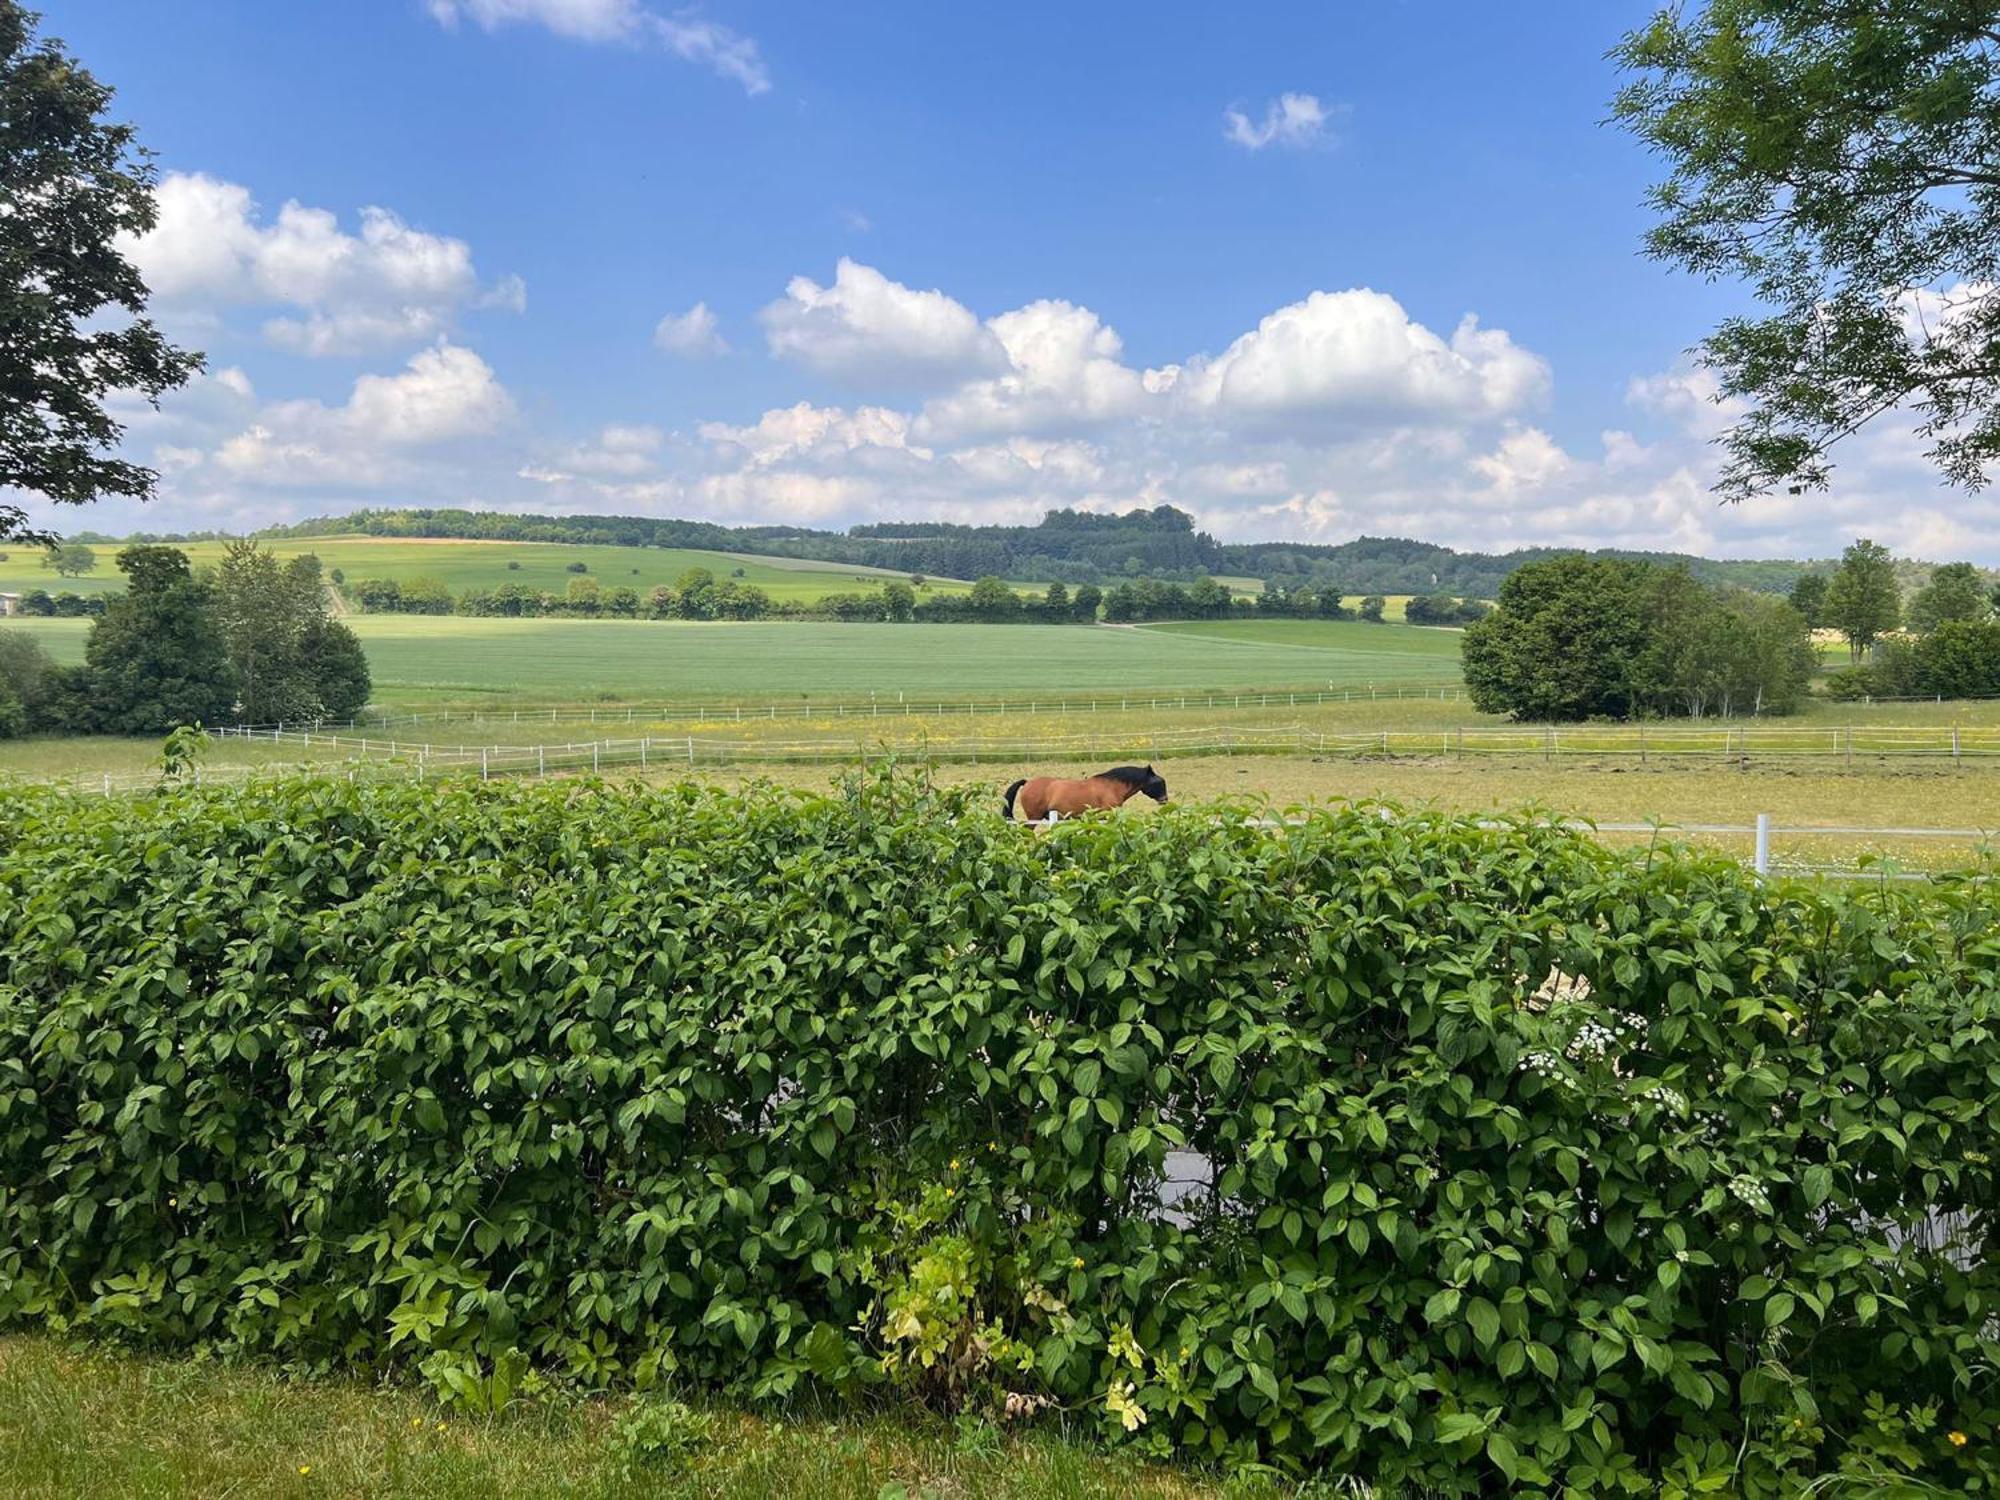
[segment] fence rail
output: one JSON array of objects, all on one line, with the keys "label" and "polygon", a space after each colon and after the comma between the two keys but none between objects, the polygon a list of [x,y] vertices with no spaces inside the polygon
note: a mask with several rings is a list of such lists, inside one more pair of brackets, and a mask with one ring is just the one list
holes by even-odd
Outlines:
[{"label": "fence rail", "polygon": [[975,762],[1128,755],[1271,754],[1447,758],[1491,756],[1543,759],[1626,757],[1642,762],[1689,757],[1743,764],[1755,758],[1804,758],[1846,766],[1862,759],[1992,760],[2000,757],[2000,726],[1882,725],[1806,726],[1774,722],[1751,725],[1470,726],[1424,730],[1325,732],[1302,724],[1092,729],[1060,735],[939,735],[928,732],[871,742],[867,730],[787,738],[695,732],[542,743],[444,743],[400,738],[354,729],[222,729],[215,734],[232,743],[296,748],[309,758],[410,759],[425,769],[476,769],[487,775],[638,766],[849,761],[888,751]]},{"label": "fence rail", "polygon": [[[1193,692],[1152,690],[999,698],[954,699],[938,695],[833,699],[679,700],[613,705],[551,705],[391,714],[373,711],[348,720],[313,722],[313,729],[388,729],[436,724],[633,724],[653,722],[742,722],[826,719],[943,718],[1037,714],[1063,715],[1201,709],[1289,707],[1384,701],[1464,702],[1465,690],[1453,681],[1417,680],[1318,688]],[[265,723],[217,732],[266,734],[273,728],[297,730],[305,725]]]}]

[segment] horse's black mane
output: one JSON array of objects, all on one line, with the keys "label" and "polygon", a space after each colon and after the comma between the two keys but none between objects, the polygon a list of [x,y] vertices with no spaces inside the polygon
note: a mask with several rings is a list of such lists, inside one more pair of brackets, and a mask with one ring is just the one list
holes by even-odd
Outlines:
[{"label": "horse's black mane", "polygon": [[1151,774],[1148,768],[1128,765],[1111,768],[1099,774],[1097,779],[1111,779],[1136,788],[1144,786]]}]

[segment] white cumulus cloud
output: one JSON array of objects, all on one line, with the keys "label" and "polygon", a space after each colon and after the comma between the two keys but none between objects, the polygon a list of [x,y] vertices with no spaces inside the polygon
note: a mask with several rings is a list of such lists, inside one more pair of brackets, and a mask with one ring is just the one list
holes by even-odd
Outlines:
[{"label": "white cumulus cloud", "polygon": [[1213,359],[1197,358],[1159,383],[1188,405],[1224,416],[1303,427],[1399,419],[1422,420],[1494,417],[1531,405],[1546,393],[1550,378],[1546,361],[1515,344],[1504,331],[1483,329],[1468,315],[1448,340],[1410,318],[1393,296],[1367,289],[1315,293],[1270,315]]},{"label": "white cumulus cloud", "polygon": [[918,384],[949,384],[972,375],[1006,369],[1007,356],[999,341],[965,305],[938,290],[920,291],[892,280],[876,269],[842,257],[831,286],[823,286],[804,276],[793,277],[782,297],[759,312],[771,354],[835,378]]},{"label": "white cumulus cloud", "polygon": [[230,478],[280,485],[386,483],[402,462],[407,451],[493,433],[514,411],[513,401],[488,365],[470,349],[443,343],[416,353],[402,371],[390,375],[364,374],[355,381],[348,400],[339,407],[301,398],[262,406],[247,427],[223,440],[213,451],[213,465]]},{"label": "white cumulus cloud", "polygon": [[674,17],[651,17],[653,28],[663,44],[681,58],[707,66],[718,75],[738,82],[752,96],[769,91],[770,79],[755,41],[717,23],[683,15]]},{"label": "white cumulus cloud", "polygon": [[342,229],[335,213],[289,201],[266,223],[246,187],[200,173],[168,173],[157,188],[158,220],[152,231],[123,243],[155,296],[167,307],[215,313],[232,306],[290,307],[299,313],[266,320],[263,333],[276,346],[308,355],[342,354],[430,340],[449,329],[461,311],[474,306],[524,307],[526,287],[516,276],[482,288],[466,242],[413,228],[388,208],[364,207],[357,234]]},{"label": "white cumulus cloud", "polygon": [[1224,138],[1248,150],[1256,151],[1271,146],[1301,147],[1324,141],[1333,112],[1313,94],[1286,92],[1268,103],[1262,121],[1254,121],[1240,110],[1232,108],[1224,112]]},{"label": "white cumulus cloud", "polygon": [[651,40],[678,57],[704,66],[720,76],[738,83],[752,96],[768,91],[771,81],[756,42],[724,25],[685,11],[662,17],[632,0],[428,0],[428,12],[442,25],[454,29],[463,19],[489,31],[511,24],[537,24],[558,35],[580,41],[636,44]]},{"label": "white cumulus cloud", "polygon": [[580,40],[605,41],[630,38],[637,29],[643,12],[634,0],[429,0],[428,10],[439,23],[452,28],[463,18],[489,30],[511,23],[537,23],[558,34]]},{"label": "white cumulus cloud", "polygon": [[684,313],[665,315],[656,326],[653,337],[654,345],[663,351],[691,359],[727,353],[729,347],[718,331],[717,319],[704,301],[699,301]]},{"label": "white cumulus cloud", "polygon": [[1044,300],[992,318],[986,326],[1008,361],[1005,373],[972,383],[927,405],[920,425],[925,437],[947,440],[1011,432],[1045,432],[1088,426],[1136,414],[1147,396],[1140,373],[1122,364],[1122,339],[1090,310],[1065,301]]},{"label": "white cumulus cloud", "polygon": [[703,423],[698,432],[705,441],[739,450],[749,464],[760,468],[808,457],[845,456],[866,448],[911,451],[928,460],[929,451],[911,448],[909,440],[910,421],[904,414],[885,407],[866,406],[850,411],[801,402],[791,407],[766,411],[754,425],[734,426],[722,423]]}]

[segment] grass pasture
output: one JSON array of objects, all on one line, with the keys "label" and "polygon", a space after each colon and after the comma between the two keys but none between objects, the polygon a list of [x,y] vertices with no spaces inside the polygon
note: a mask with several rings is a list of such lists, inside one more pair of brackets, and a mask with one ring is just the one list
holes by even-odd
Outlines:
[{"label": "grass pasture", "polygon": [[[908,576],[887,570],[814,561],[685,549],[445,539],[399,539],[357,536],[269,539],[264,543],[281,558],[310,552],[352,582],[367,578],[389,578],[400,583],[424,576],[440,579],[454,595],[470,589],[492,589],[506,583],[561,594],[575,575],[567,567],[580,561],[604,589],[628,585],[643,594],[658,585],[670,585],[690,568],[704,567],[723,580],[742,570],[739,582],[757,586],[779,600],[807,602],[829,594],[873,591],[885,581]],[[97,545],[97,571],[76,579],[63,579],[41,567],[39,551],[8,547],[8,560],[0,565],[0,592],[23,592],[40,587],[53,594],[67,590],[85,595],[122,590],[123,578],[115,566],[116,544]],[[199,568],[220,562],[225,544],[220,542],[173,543]],[[928,586],[936,592],[966,592],[969,583],[939,579]]]},{"label": "grass pasture", "polygon": [[[1480,813],[1533,805],[1606,823],[1745,824],[1766,811],[1782,826],[2000,827],[2000,758],[1987,753],[2000,726],[2000,703],[1815,704],[1795,718],[1701,725],[1516,727],[1476,714],[1452,689],[1457,685],[1457,633],[1346,621],[1228,621],[1118,628],[603,621],[355,616],[376,677],[379,709],[420,718],[368,729],[367,760],[424,761],[427,770],[480,765],[479,747],[493,747],[492,765],[589,771],[594,742],[694,736],[700,747],[692,773],[735,781],[762,775],[798,785],[831,785],[834,761],[884,754],[941,758],[941,776],[998,785],[1018,772],[1086,773],[1108,760],[1146,757],[1170,767],[1177,796],[1265,796],[1273,805],[1367,796]],[[89,739],[0,742],[0,774],[67,777],[87,785],[148,781],[159,749],[152,740]],[[337,740],[217,740],[210,763],[222,772],[351,761],[358,749],[351,734]],[[1780,840],[1814,863],[1882,852],[1921,866],[1964,862],[1974,845],[1850,838]],[[88,620],[15,620],[65,661],[80,660]],[[1353,702],[1237,704],[1235,698],[1279,685],[1355,692]],[[1368,698],[1369,682],[1415,684],[1403,697]],[[605,750],[601,770],[624,776],[631,756]],[[1967,758],[1950,759],[1952,726],[1962,729]],[[1386,757],[1369,742],[1386,733]]]},{"label": "grass pasture", "polygon": [[[744,1500],[876,1500],[885,1495],[968,1495],[1075,1500],[1130,1496],[1185,1500],[1222,1493],[1216,1484],[1043,1434],[1025,1438],[1003,1435],[987,1423],[958,1429],[942,1420],[901,1422],[704,1408],[710,1436],[680,1465],[645,1462],[620,1426],[630,1401],[555,1398],[490,1421],[453,1417],[413,1391],[347,1382],[286,1380],[262,1369],[73,1349],[41,1336],[0,1337],[0,1491],[15,1500],[208,1500],[212,1497],[421,1496],[428,1500],[482,1500],[495,1496],[612,1500],[642,1497],[740,1497]],[[1276,1488],[1237,1488],[1235,1495],[1277,1495]]]}]

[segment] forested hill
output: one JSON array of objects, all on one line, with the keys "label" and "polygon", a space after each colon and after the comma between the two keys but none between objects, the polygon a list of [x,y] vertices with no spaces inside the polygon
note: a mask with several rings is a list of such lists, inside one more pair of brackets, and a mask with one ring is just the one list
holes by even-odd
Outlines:
[{"label": "forested hill", "polygon": [[[1223,546],[1226,564],[1220,571],[1263,579],[1308,580],[1338,585],[1347,592],[1412,593],[1442,592],[1491,599],[1508,573],[1525,563],[1571,553],[1579,549],[1531,548],[1499,554],[1468,552],[1407,539],[1362,537],[1349,542],[1327,545],[1274,542]],[[1636,559],[1667,565],[1683,565],[1703,583],[1734,585],[1761,592],[1786,593],[1804,571],[1832,571],[1835,561],[1761,560],[1717,560],[1685,554],[1601,547],[1588,554],[1594,557]]]},{"label": "forested hill", "polygon": [[433,537],[639,545],[720,550],[865,565],[939,577],[973,579],[989,575],[1040,581],[1092,582],[1137,575],[1191,579],[1222,568],[1222,550],[1212,537],[1196,532],[1192,517],[1168,506],[1113,515],[1063,510],[1049,512],[1038,526],[964,526],[930,522],[868,524],[843,533],[782,526],[727,527],[713,523],[672,519],[586,515],[554,516],[449,510],[365,510],[276,529],[272,534],[294,537],[359,533],[399,537]]},{"label": "forested hill", "polygon": [[[1188,580],[1207,574],[1314,583],[1355,595],[1442,592],[1490,598],[1513,568],[1563,549],[1528,549],[1502,554],[1470,552],[1404,539],[1366,537],[1334,545],[1281,542],[1223,544],[1196,528],[1193,517],[1168,505],[1116,514],[1052,510],[1035,526],[968,526],[931,522],[877,523],[837,532],[782,526],[731,527],[701,521],[590,515],[557,516],[440,509],[365,510],[275,529],[271,534],[293,537],[340,534],[615,544],[745,552],[881,567],[918,574],[969,579],[992,575],[1028,581],[1103,582],[1135,576]],[[1677,554],[1600,549],[1595,554],[1684,564],[1703,582],[1736,584],[1762,591],[1784,592],[1807,569],[1831,569],[1831,562],[1714,560]]]}]

